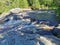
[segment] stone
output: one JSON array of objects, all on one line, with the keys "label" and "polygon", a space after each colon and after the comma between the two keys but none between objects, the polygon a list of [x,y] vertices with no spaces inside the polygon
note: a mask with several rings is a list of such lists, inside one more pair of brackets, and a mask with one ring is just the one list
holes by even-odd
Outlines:
[{"label": "stone", "polygon": [[6,13],[2,13],[0,16],[0,20],[4,18],[6,16],[10,14],[10,12]]},{"label": "stone", "polygon": [[0,36],[0,38],[3,38],[4,37],[1,33]]},{"label": "stone", "polygon": [[60,24],[58,24],[58,26],[56,28],[60,29]]},{"label": "stone", "polygon": [[60,29],[58,28],[54,28],[53,32],[52,30],[53,35],[54,35],[60,38]]},{"label": "stone", "polygon": [[10,10],[10,13],[17,14],[23,11],[21,10],[23,9],[18,8],[14,8]]}]

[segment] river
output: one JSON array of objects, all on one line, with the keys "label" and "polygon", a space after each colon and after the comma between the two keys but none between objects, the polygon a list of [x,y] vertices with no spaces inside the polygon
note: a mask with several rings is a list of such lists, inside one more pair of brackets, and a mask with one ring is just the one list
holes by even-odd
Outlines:
[{"label": "river", "polygon": [[[56,14],[51,12],[52,11],[29,11],[22,13],[22,16],[19,12],[19,14],[10,14],[6,16],[2,19],[3,21],[4,22],[0,24],[0,45],[59,45],[60,43],[59,44],[60,40],[58,38],[53,35],[51,31],[43,30],[44,29],[39,29],[39,27],[38,27],[33,24],[34,22],[35,21],[40,23],[44,21],[45,22],[50,22],[46,25],[53,26],[54,26],[58,24],[58,23],[55,19]],[[33,22],[33,20],[34,20],[34,21]]]}]

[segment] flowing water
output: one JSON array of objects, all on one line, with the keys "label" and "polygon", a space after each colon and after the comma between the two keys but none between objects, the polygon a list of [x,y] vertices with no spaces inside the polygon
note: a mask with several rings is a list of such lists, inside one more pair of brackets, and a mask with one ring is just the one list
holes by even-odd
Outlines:
[{"label": "flowing water", "polygon": [[[38,27],[33,24],[32,25],[33,21],[30,20],[33,19],[34,19],[39,22],[45,21],[46,23],[48,21],[49,22],[48,25],[53,25],[57,24],[57,22],[54,17],[57,16],[53,13],[44,12],[38,11],[34,11],[36,12],[33,11],[31,12],[25,12],[27,13],[26,16],[27,14],[29,18],[24,17],[26,18],[21,18],[21,16],[16,14],[11,14],[3,18],[4,22],[0,24],[0,45],[59,45],[60,43],[59,42],[60,40],[56,39],[55,38],[52,33],[51,31],[48,31],[44,30],[38,28],[40,27]],[[29,19],[30,18],[32,19]],[[48,36],[45,36],[46,35]],[[50,38],[50,36],[51,36],[51,37]],[[57,41],[57,42],[56,43],[56,41]]]}]

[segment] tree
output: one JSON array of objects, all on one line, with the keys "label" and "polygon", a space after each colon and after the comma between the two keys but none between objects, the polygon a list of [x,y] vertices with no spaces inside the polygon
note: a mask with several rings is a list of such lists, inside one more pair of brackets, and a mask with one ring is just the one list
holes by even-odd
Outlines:
[{"label": "tree", "polygon": [[29,4],[29,6],[32,6],[33,0],[27,0]]},{"label": "tree", "polygon": [[60,0],[53,0],[55,4],[59,7],[60,7]]},{"label": "tree", "polygon": [[40,7],[39,0],[32,0],[32,8],[37,9],[41,8]]},{"label": "tree", "polygon": [[28,8],[28,1],[26,0],[19,0],[19,7],[22,8]]},{"label": "tree", "polygon": [[53,0],[42,0],[42,3],[47,6],[50,6],[53,2]]},{"label": "tree", "polygon": [[56,12],[58,16],[57,17],[56,19],[60,21],[60,0],[54,0],[54,2],[58,8],[57,8]]},{"label": "tree", "polygon": [[0,10],[1,8],[0,13],[9,11],[10,9],[9,0],[0,0]]}]

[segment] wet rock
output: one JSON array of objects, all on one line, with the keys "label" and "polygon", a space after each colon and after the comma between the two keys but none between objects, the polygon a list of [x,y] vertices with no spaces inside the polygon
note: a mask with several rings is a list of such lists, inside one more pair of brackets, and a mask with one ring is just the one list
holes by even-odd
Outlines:
[{"label": "wet rock", "polygon": [[4,22],[4,20],[0,20],[0,24],[3,24]]},{"label": "wet rock", "polygon": [[59,23],[56,27],[56,28],[60,29],[60,25]]},{"label": "wet rock", "polygon": [[0,20],[4,18],[6,16],[10,14],[10,12],[6,13],[2,13],[0,16]]},{"label": "wet rock", "polygon": [[2,13],[0,16],[0,24],[3,24],[5,20],[4,18],[11,13],[8,13],[10,12],[6,13]]},{"label": "wet rock", "polygon": [[53,31],[52,31],[54,35],[60,38],[60,29],[56,28],[55,27]]},{"label": "wet rock", "polygon": [[54,35],[60,38],[60,24],[56,25],[58,26],[55,26],[54,30],[52,31]]},{"label": "wet rock", "polygon": [[0,38],[3,38],[4,37],[1,33],[0,36]]}]

